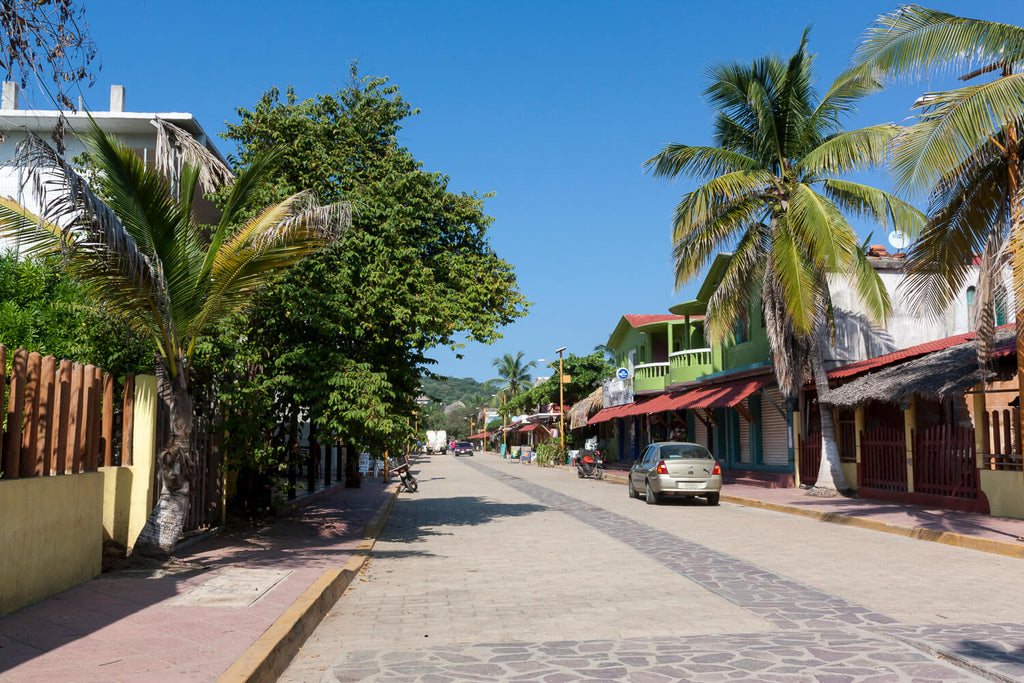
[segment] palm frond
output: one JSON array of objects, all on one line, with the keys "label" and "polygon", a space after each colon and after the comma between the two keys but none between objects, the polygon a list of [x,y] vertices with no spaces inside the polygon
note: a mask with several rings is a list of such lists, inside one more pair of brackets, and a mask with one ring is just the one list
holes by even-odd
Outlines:
[{"label": "palm frond", "polygon": [[690,146],[679,144],[669,144],[657,155],[644,163],[644,168],[656,177],[675,178],[681,176],[687,177],[706,178],[728,173],[756,170],[759,166],[757,161],[740,153],[716,147]]},{"label": "palm frond", "polygon": [[954,172],[992,139],[1010,126],[1019,127],[1024,123],[1024,74],[1014,74],[991,82],[969,86],[948,92],[935,94],[915,124],[903,132],[895,141],[893,168],[898,190],[916,193],[926,192],[942,178]]},{"label": "palm frond", "polygon": [[232,171],[204,145],[200,143],[185,130],[159,117],[155,117],[153,123],[157,129],[156,154],[156,170],[167,179],[175,197],[181,197],[179,182],[185,164],[199,169],[198,179],[201,190],[205,193],[211,193],[223,185],[230,183],[234,177]]},{"label": "palm frond", "polygon": [[748,313],[747,309],[751,296],[757,288],[757,283],[762,280],[766,261],[767,246],[770,239],[768,225],[757,224],[749,227],[735,248],[719,284],[708,303],[705,321],[705,327],[708,343],[717,344],[724,342],[732,330],[735,323]]},{"label": "palm frond", "polygon": [[1012,64],[1024,60],[1024,28],[995,22],[960,17],[915,5],[905,5],[892,12],[878,17],[873,26],[868,28],[854,54],[853,61],[858,68],[887,75],[917,78],[929,73],[950,71],[957,74],[978,65],[985,67],[995,62]]},{"label": "palm frond", "polygon": [[873,168],[885,163],[893,140],[901,132],[902,128],[893,124],[883,124],[840,133],[828,139],[804,155],[799,161],[797,168],[803,173],[835,175]]},{"label": "palm frond", "polygon": [[916,239],[923,229],[927,219],[924,213],[912,205],[887,192],[865,185],[844,180],[834,179],[824,182],[824,189],[827,196],[841,209],[852,214],[872,219],[884,227],[891,227],[907,235],[912,239]]},{"label": "palm frond", "polygon": [[857,236],[837,207],[826,198],[817,193],[807,185],[801,183],[794,186],[790,199],[787,224],[790,232],[800,243],[808,258],[814,262],[815,268],[822,272],[834,271],[847,260],[847,255],[858,247]]},{"label": "palm frond", "polygon": [[773,236],[768,264],[771,270],[766,272],[766,279],[776,279],[779,284],[782,305],[795,334],[800,335],[809,335],[813,332],[817,318],[817,303],[819,299],[819,280],[814,263],[794,237],[790,229],[782,229],[778,226],[773,226]]}]

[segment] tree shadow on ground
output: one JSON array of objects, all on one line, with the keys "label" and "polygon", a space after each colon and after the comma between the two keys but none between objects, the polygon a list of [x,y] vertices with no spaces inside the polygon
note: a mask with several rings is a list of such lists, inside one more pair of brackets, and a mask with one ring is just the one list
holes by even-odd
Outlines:
[{"label": "tree shadow on ground", "polygon": [[1024,667],[1024,646],[1008,651],[993,646],[992,644],[975,640],[964,640],[957,645],[954,651],[962,657],[988,661],[997,663],[1012,664]]},{"label": "tree shadow on ground", "polygon": [[548,511],[548,507],[533,503],[512,504],[494,502],[483,497],[463,496],[446,498],[402,498],[398,501],[401,508],[401,517],[392,516],[379,539],[385,542],[411,542],[428,536],[449,535],[443,527],[474,526],[488,523],[498,519],[524,517],[534,513]]}]

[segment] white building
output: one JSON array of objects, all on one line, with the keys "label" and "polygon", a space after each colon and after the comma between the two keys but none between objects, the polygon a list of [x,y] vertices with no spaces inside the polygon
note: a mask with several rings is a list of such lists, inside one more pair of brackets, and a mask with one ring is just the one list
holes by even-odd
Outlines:
[{"label": "white building", "polygon": [[[107,134],[115,136],[136,150],[147,164],[154,164],[157,132],[154,122],[158,117],[184,129],[222,161],[226,161],[195,117],[191,113],[173,112],[130,112],[125,110],[125,87],[120,85],[112,85],[110,91],[109,111],[64,112],[67,125],[65,159],[70,160],[84,152],[84,147],[77,136],[89,132],[91,125],[89,117]],[[24,184],[25,171],[14,164],[17,146],[30,132],[49,142],[61,112],[52,110],[26,110],[18,108],[18,88],[16,83],[4,81],[0,98],[0,133],[4,138],[0,145],[0,196],[10,197],[33,212],[38,213],[40,208],[38,200]],[[197,214],[205,222],[215,223],[219,214],[211,203],[198,196],[195,205]]]},{"label": "white building", "polygon": [[[944,314],[936,318],[921,312],[905,288],[907,259],[901,254],[890,254],[883,246],[873,245],[868,252],[869,261],[879,275],[890,297],[893,311],[883,330],[869,323],[859,299],[845,278],[837,274],[830,275],[829,279],[835,315],[836,339],[830,355],[826,352],[826,365],[830,367],[886,354],[898,350],[955,335],[974,331],[973,312],[976,285],[980,269],[978,264],[971,264],[964,286]],[[1013,322],[1012,292],[1008,271],[1005,280],[1008,299],[1005,304],[996,306],[996,325]]]}]

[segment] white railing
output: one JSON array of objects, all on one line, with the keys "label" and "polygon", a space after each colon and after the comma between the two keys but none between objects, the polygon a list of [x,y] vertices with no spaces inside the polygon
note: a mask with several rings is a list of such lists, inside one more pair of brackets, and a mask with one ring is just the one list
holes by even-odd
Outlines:
[{"label": "white railing", "polygon": [[663,377],[669,373],[670,362],[658,362],[656,363],[648,363],[635,366],[634,371],[636,379],[651,379]]},{"label": "white railing", "polygon": [[669,355],[673,365],[680,366],[691,367],[697,365],[710,365],[712,361],[712,350],[709,346],[704,348],[692,349],[674,352]]}]

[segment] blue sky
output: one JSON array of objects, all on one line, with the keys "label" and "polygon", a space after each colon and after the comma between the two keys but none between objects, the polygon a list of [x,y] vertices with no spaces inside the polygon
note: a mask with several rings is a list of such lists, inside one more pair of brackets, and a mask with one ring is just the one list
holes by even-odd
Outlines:
[{"label": "blue sky", "polygon": [[[491,346],[472,344],[461,350],[464,359],[438,349],[436,373],[485,380],[494,376],[493,358],[523,350],[526,359],[553,358],[557,346],[582,355],[605,342],[622,313],[665,313],[670,305],[693,297],[699,282],[674,290],[670,256],[670,223],[673,207],[687,184],[656,181],[643,173],[642,163],[668,142],[709,143],[711,114],[701,99],[706,66],[717,61],[748,61],[767,52],[791,55],[808,23],[823,87],[847,62],[860,34],[878,14],[894,9],[896,2],[652,2],[558,1],[401,2],[397,1],[175,2],[105,0],[86,3],[86,15],[103,64],[96,85],[84,95],[91,109],[106,109],[110,84],[125,84],[131,111],[190,111],[214,135],[236,120],[235,107],[251,107],[268,87],[294,85],[300,98],[336,91],[347,83],[350,61],[358,60],[363,75],[389,76],[421,114],[408,121],[401,140],[428,170],[448,173],[452,191],[496,192],[485,208],[495,219],[489,237],[496,251],[515,266],[522,291],[533,304],[528,317],[504,329],[504,339]],[[929,86],[922,84],[890,90],[868,100],[849,126],[904,120],[914,97]],[[1020,1],[997,0],[989,3],[935,2],[928,6],[968,16],[1024,24]]]}]

